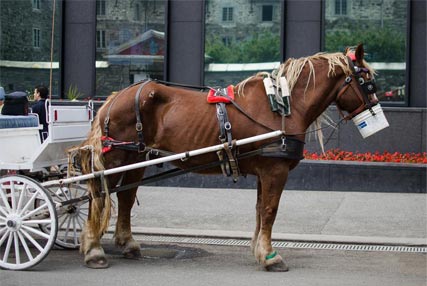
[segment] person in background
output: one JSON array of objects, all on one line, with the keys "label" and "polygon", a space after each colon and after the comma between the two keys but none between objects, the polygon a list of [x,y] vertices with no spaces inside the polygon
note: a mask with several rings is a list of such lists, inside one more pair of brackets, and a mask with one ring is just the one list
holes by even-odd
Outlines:
[{"label": "person in background", "polygon": [[0,113],[1,115],[1,110],[2,110],[5,98],[5,93],[4,88],[0,86]]},{"label": "person in background", "polygon": [[46,100],[48,97],[49,92],[48,88],[42,85],[40,85],[35,87],[34,92],[34,99],[36,102],[32,107],[32,112],[38,114],[40,124],[42,124],[43,128],[44,129],[40,130],[40,134],[42,142],[47,138],[48,132],[48,124],[46,120],[46,109],[45,104]]}]

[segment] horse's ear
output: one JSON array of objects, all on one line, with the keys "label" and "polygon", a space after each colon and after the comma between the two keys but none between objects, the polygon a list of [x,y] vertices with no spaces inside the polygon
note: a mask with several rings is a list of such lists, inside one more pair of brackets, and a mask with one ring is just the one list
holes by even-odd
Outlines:
[{"label": "horse's ear", "polygon": [[359,44],[356,49],[355,53],[356,59],[356,63],[360,65],[364,64],[363,63],[364,57],[364,51],[363,44]]}]

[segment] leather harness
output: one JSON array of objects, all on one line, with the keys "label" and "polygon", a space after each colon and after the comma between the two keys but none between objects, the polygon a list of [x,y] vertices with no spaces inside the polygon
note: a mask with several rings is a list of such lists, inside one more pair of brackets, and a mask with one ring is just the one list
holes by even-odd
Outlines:
[{"label": "leather harness", "polygon": [[[168,151],[156,149],[146,146],[143,134],[143,119],[139,110],[140,100],[140,96],[143,89],[151,80],[137,83],[133,85],[141,84],[135,95],[135,109],[136,123],[135,128],[138,138],[138,142],[124,141],[116,140],[109,136],[110,111],[115,102],[121,94],[118,94],[113,100],[107,111],[107,114],[104,120],[104,134],[101,138],[103,148],[101,152],[106,153],[114,149],[133,151],[146,154],[146,161],[153,157],[160,157],[175,154]],[[238,160],[239,156],[237,147],[235,145],[235,140],[232,136],[232,131],[231,124],[228,118],[225,102],[218,102],[216,105],[216,113],[219,125],[220,133],[219,139],[224,145],[224,149],[217,152],[218,157],[221,164],[220,165],[224,175],[233,177],[235,183],[241,174],[238,167]],[[303,154],[304,142],[292,137],[284,137],[272,143],[267,144],[256,150],[243,154],[247,157],[258,155],[269,157],[282,158],[297,160],[304,159]],[[251,120],[269,129],[269,127],[259,123],[242,109],[227,93],[227,89],[216,90],[216,95],[225,97],[231,100],[230,102],[241,112]],[[167,82],[159,81],[155,81],[158,82],[169,84]]]}]

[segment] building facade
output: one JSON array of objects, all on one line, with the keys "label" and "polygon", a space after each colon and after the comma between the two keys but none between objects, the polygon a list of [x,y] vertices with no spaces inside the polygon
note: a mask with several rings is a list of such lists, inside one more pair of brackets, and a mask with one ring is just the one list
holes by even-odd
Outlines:
[{"label": "building facade", "polygon": [[[0,84],[8,92],[18,90],[31,91],[36,84],[51,85],[53,97],[66,98],[70,87],[75,87],[81,93],[83,98],[104,98],[110,94],[144,78],[158,78],[181,83],[220,86],[238,82],[259,71],[270,71],[289,57],[301,57],[324,51],[330,52],[343,51],[345,47],[364,42],[368,61],[378,72],[377,78],[381,102],[391,114],[392,123],[411,122],[410,126],[402,127],[405,140],[403,144],[394,141],[398,131],[384,133],[391,138],[374,139],[367,145],[370,150],[376,148],[421,151],[426,150],[425,109],[427,105],[426,84],[426,4],[424,0],[228,0],[55,0],[1,0],[0,5]],[[356,149],[359,142],[355,143],[347,148]],[[341,147],[339,137],[334,144]]]}]

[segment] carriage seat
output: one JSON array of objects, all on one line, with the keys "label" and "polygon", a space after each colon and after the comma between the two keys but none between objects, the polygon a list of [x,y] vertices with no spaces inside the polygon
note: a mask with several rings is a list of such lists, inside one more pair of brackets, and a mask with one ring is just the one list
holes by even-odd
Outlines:
[{"label": "carriage seat", "polygon": [[33,127],[39,127],[39,120],[37,114],[30,114],[26,116],[14,115],[0,115],[0,129],[20,128]]}]

